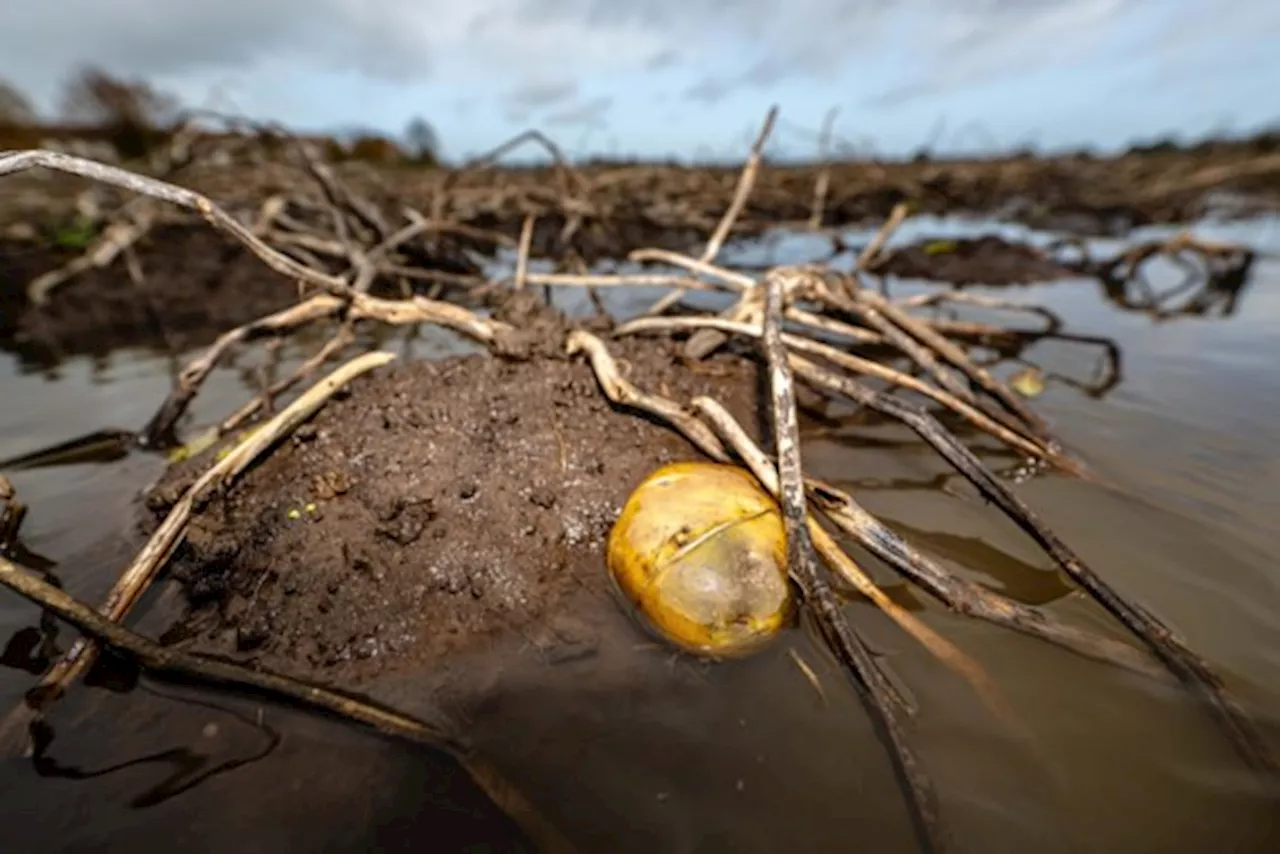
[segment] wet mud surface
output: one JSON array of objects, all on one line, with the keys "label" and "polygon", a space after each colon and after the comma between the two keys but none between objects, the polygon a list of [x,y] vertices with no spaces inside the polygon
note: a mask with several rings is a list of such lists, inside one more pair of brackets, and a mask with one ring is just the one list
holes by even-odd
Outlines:
[{"label": "wet mud surface", "polygon": [[[698,459],[697,452],[678,434],[608,404],[586,363],[541,357],[525,362],[468,356],[395,366],[357,381],[253,470],[225,497],[212,499],[197,515],[171,570],[183,585],[191,609],[167,639],[300,677],[352,687],[411,668],[447,668],[456,657],[512,638],[528,653],[551,660],[594,655],[597,639],[567,604],[586,598],[594,609],[615,608],[602,552],[610,527],[630,491],[656,467],[676,459]],[[668,346],[638,340],[615,348],[634,383],[684,401],[702,393],[716,395],[755,433],[761,385],[756,362],[727,352],[691,370],[675,365]],[[201,456],[172,470],[145,498],[154,526],[209,459]],[[642,645],[650,640],[637,629],[632,640]]]},{"label": "wet mud surface", "polygon": [[0,242],[0,346],[38,361],[51,363],[64,356],[105,353],[118,346],[150,346],[176,351],[213,341],[219,333],[297,302],[297,288],[242,247],[207,227],[158,228],[139,242],[135,253],[142,276],[138,284],[127,274],[125,262],[119,259],[107,267],[90,269],[53,289],[46,304],[37,308],[26,300],[27,283],[79,257],[83,251],[33,242]]},{"label": "wet mud surface", "polygon": [[994,235],[973,238],[943,238],[922,240],[890,251],[872,268],[876,274],[951,283],[958,286],[981,284],[988,285],[1007,285],[1040,283],[1081,275],[1078,270],[1054,260],[1032,246],[1010,242]]}]

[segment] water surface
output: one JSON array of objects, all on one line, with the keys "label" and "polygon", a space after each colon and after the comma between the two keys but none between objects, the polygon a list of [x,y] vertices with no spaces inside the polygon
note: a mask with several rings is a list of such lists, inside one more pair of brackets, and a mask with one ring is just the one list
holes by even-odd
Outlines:
[{"label": "water surface", "polygon": [[[1103,350],[1085,342],[1046,341],[1024,354],[1051,372],[1045,393],[1035,403],[1064,441],[1104,477],[1103,485],[1045,476],[1018,487],[1020,494],[1105,578],[1155,611],[1224,672],[1280,751],[1280,459],[1274,426],[1280,413],[1280,260],[1263,257],[1231,317],[1154,317],[1110,306],[1092,280],[978,291],[1050,306],[1073,333],[1114,340],[1122,355],[1120,384],[1092,396],[1074,385],[1094,379]],[[861,711],[837,670],[799,630],[757,659],[707,670],[698,685],[672,696],[602,695],[563,684],[530,684],[525,695],[492,709],[477,725],[561,824],[584,829],[587,850],[636,850],[638,839],[661,851],[912,851],[891,775]],[[110,851],[177,843],[190,850],[465,850],[458,839],[478,850],[519,850],[514,836],[440,758],[304,714],[143,681],[141,690],[78,689],[54,714],[56,764],[39,768],[10,756],[0,766],[13,834],[31,851]],[[919,704],[916,742],[940,789],[944,811],[963,851],[1080,850],[1140,852],[1272,851],[1280,845],[1275,806],[1258,792],[1205,714],[1179,691],[1081,660],[1020,636],[948,615],[930,603],[923,617],[986,666],[1035,735],[1031,747],[1006,734],[964,687],[863,604],[849,612]],[[995,511],[940,480],[945,465],[901,429],[836,420],[810,426],[805,463],[821,476],[846,486],[875,513],[955,570],[1103,632],[1119,632],[1103,613],[1056,577],[1046,556]],[[176,360],[154,352],[118,351],[104,358],[71,360],[47,372],[0,354],[0,459],[103,428],[140,427],[169,390]],[[130,499],[161,470],[162,460],[134,454],[109,462],[82,462],[10,473],[31,510],[26,543],[49,559],[71,593],[97,601],[130,556]],[[259,380],[262,358],[248,354],[213,375],[192,410],[192,422],[209,423],[238,406]],[[741,263],[780,263],[822,257],[825,240],[790,235],[735,252]],[[1197,227],[1197,233],[1280,254],[1280,224],[1262,221]],[[896,238],[991,232],[991,223],[911,221]],[[8,594],[0,595],[0,638],[36,624],[35,610]],[[460,349],[450,334],[424,330],[415,341],[386,343],[426,357]],[[0,708],[12,707],[34,678],[21,670],[0,669]],[[659,292],[610,293],[617,312],[642,310]],[[824,689],[820,697],[794,665],[792,647],[817,671]],[[1001,226],[1008,236],[1050,237]],[[920,286],[896,281],[895,294]]]}]

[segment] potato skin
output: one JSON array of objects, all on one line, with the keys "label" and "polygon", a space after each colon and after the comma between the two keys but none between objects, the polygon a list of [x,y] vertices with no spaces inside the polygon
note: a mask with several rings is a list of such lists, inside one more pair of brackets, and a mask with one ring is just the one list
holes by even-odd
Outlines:
[{"label": "potato skin", "polygon": [[794,600],[787,576],[785,532],[778,506],[749,473],[734,466],[714,463],[686,462],[667,465],[653,472],[631,494],[610,533],[607,545],[607,566],[618,588],[662,637],[685,650],[707,657],[728,657],[751,653],[780,632],[794,614]]}]

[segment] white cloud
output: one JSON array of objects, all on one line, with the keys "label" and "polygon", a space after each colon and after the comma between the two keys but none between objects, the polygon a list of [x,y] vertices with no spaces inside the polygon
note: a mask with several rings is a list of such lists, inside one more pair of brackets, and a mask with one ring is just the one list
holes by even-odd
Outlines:
[{"label": "white cloud", "polygon": [[1046,52],[1061,54],[1103,24],[1108,11],[1133,0],[752,0],[734,3],[721,0],[519,0],[515,4],[501,0],[222,0],[216,3],[177,3],[170,0],[60,0],[56,3],[30,3],[0,30],[0,73],[27,89],[47,94],[72,64],[93,61],[118,72],[179,81],[289,64],[353,71],[391,81],[417,80],[470,66],[517,79],[583,77],[640,69],[684,54],[695,65],[708,54],[730,66],[736,57],[742,71],[765,64],[781,74],[827,75],[858,66],[860,54],[883,42],[896,50],[914,49],[929,69],[956,61],[969,65],[998,64],[1011,48],[1022,62],[1037,62]]},{"label": "white cloud", "polygon": [[[704,113],[750,109],[752,122],[771,90],[829,92],[843,105],[890,109],[910,101],[1024,79],[1039,72],[1145,61],[1145,67],[1201,67],[1243,56],[1265,56],[1264,47],[1280,25],[1280,5],[1271,0],[1183,0],[892,0],[375,0],[225,0],[192,4],[165,0],[25,0],[23,11],[0,27],[0,75],[48,106],[67,72],[80,63],[96,63],[116,73],[145,78],[195,104],[204,101],[213,87],[229,83],[233,99],[284,121],[391,112],[390,101],[416,112],[428,90],[440,90],[437,102],[479,104],[473,116],[511,114],[513,121],[538,120],[530,110],[568,112],[614,97],[615,119],[658,91],[676,94],[662,104]],[[1159,88],[1156,74],[1140,84]]]}]

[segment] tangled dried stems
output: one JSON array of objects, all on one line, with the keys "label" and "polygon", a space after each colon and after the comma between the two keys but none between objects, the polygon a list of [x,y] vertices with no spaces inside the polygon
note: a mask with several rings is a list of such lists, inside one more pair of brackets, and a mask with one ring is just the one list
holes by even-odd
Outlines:
[{"label": "tangled dried stems", "polygon": [[[194,118],[218,122],[243,135],[237,139],[204,138],[194,121],[176,135],[150,168],[152,180],[182,176],[184,183],[217,200],[262,241],[290,259],[322,270],[356,263],[371,286],[375,281],[392,290],[427,288],[429,295],[471,290],[484,284],[480,259],[499,249],[516,249],[521,232],[533,222],[529,239],[534,254],[558,258],[611,259],[667,238],[686,246],[697,235],[711,234],[701,257],[713,257],[732,236],[754,236],[783,224],[816,228],[862,224],[914,212],[997,211],[1035,224],[1036,217],[1079,213],[1096,220],[1124,219],[1129,225],[1185,221],[1205,212],[1209,190],[1244,188],[1273,209],[1279,200],[1280,156],[1240,150],[1202,158],[1192,154],[1091,159],[1059,157],[909,163],[841,162],[831,160],[831,119],[824,124],[817,165],[762,168],[764,144],[770,136],[776,111],[766,119],[744,169],[643,164],[572,166],[554,143],[537,131],[527,131],[456,169],[421,169],[396,172],[392,192],[387,175],[362,164],[327,165],[309,143],[297,140],[283,127],[200,111]],[[143,199],[116,206],[101,200],[87,206],[98,237],[82,257],[29,283],[31,300],[38,302],[85,270],[114,263],[156,226],[185,218]],[[58,203],[60,187],[47,181],[22,185],[5,200],[26,220],[48,219],[42,207]],[[525,145],[537,145],[550,155],[551,169],[497,169],[500,160]],[[244,160],[256,139],[284,142],[283,157],[257,152],[258,165],[227,169],[225,158]],[[377,245],[379,257],[360,259],[360,253]],[[671,293],[655,309],[669,308],[677,298]],[[869,245],[861,261],[868,265],[876,253]]]},{"label": "tangled dried stems", "polygon": [[[775,444],[771,460],[711,398],[684,405],[643,390],[623,378],[604,340],[582,329],[571,329],[562,345],[570,355],[585,355],[609,400],[667,422],[713,460],[742,462],[780,502],[786,523],[790,569],[804,595],[806,610],[859,689],[898,773],[923,848],[942,851],[946,843],[937,794],[909,742],[907,707],[860,640],[814,556],[970,683],[993,711],[1017,725],[989,677],[963,653],[889,600],[819,522],[820,517],[950,608],[1095,659],[1157,677],[1170,672],[1204,699],[1242,757],[1262,773],[1277,774],[1276,761],[1214,671],[1154,616],[1110,587],[917,399],[929,402],[1028,459],[1077,477],[1087,469],[1055,441],[1046,422],[966,349],[969,343],[1007,334],[1007,330],[924,317],[912,312],[941,303],[983,302],[955,291],[896,301],[862,283],[908,209],[899,204],[849,275],[815,267],[776,268],[759,278],[715,263],[726,238],[741,226],[774,115],[772,111],[703,252],[696,258],[656,247],[633,251],[629,260],[675,268],[674,274],[535,273],[528,270],[543,212],[523,210],[512,287],[656,285],[673,289],[650,313],[616,328],[615,335],[691,333],[685,356],[696,361],[736,336],[760,343],[769,372]],[[318,235],[294,226],[286,240],[271,229],[289,220],[285,204],[269,198],[250,228],[203,195],[119,169],[48,152],[0,154],[0,175],[40,166],[106,182],[189,209],[245,245],[272,269],[315,292],[296,305],[225,333],[186,368],[139,438],[153,446],[177,442],[177,423],[212,370],[233,348],[263,337],[276,338],[321,320],[338,319],[339,331],[296,372],[223,420],[222,431],[242,425],[351,344],[356,323],[434,324],[459,332],[503,355],[526,355],[520,329],[449,302],[405,292],[399,300],[369,294],[376,278],[435,277],[407,266],[408,255],[429,264],[433,243],[415,242],[426,235],[461,234],[457,194],[437,201],[430,217],[408,209],[399,228],[309,153],[303,154],[312,177],[323,190],[330,232]],[[846,493],[803,474],[793,381],[895,420],[917,434],[988,500],[1026,532],[1067,575],[1141,641],[1163,670],[1132,646],[1091,634],[952,574],[900,538]],[[148,647],[118,625],[171,555],[194,504],[211,498],[353,375],[389,361],[390,355],[372,352],[315,385],[214,466],[189,490],[108,596],[99,616],[0,566],[0,580],[75,624],[91,638],[127,649],[153,668],[195,668],[196,662]],[[563,237],[603,214],[592,194],[610,183],[608,174],[587,179],[557,159]],[[98,647],[85,639],[49,672],[33,695],[35,712],[47,708],[81,673]],[[1151,255],[1193,251],[1225,259],[1230,249],[1182,240],[1133,250],[1120,263],[1087,261],[1108,275],[1131,275]],[[694,289],[722,290],[737,295],[736,303],[719,315],[657,316]],[[1034,335],[1060,334],[1056,317],[1031,307],[1047,324]],[[370,724],[375,711],[329,708]],[[223,673],[224,681],[253,684],[240,673]],[[332,273],[318,256],[340,259]],[[987,300],[987,307],[1028,309]]]}]

